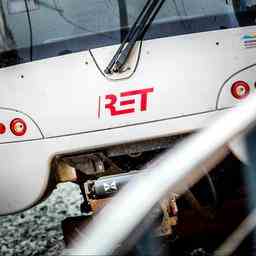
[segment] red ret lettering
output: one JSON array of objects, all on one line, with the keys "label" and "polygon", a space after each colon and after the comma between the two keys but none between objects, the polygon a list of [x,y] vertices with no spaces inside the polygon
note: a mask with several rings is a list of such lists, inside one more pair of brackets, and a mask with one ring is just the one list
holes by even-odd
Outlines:
[{"label": "red ret lettering", "polygon": [[[116,116],[126,114],[133,113],[137,111],[136,108],[137,106],[138,111],[147,111],[148,101],[148,95],[154,91],[154,88],[145,88],[147,89],[142,89],[123,92],[119,95],[111,94],[105,96],[105,100],[109,101],[105,104],[105,109],[109,110],[111,116]],[[139,97],[137,102],[136,97]],[[128,99],[126,98],[129,97]]]}]

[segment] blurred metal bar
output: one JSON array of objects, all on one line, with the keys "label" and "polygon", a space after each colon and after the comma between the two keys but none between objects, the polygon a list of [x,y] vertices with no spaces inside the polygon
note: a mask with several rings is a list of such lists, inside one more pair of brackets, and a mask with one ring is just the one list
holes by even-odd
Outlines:
[{"label": "blurred metal bar", "polygon": [[106,207],[101,211],[87,228],[74,248],[69,250],[64,250],[64,255],[111,255],[124,239],[129,236],[136,226],[152,208],[170,189],[175,192],[182,193],[187,189],[188,185],[192,185],[197,182],[199,178],[205,174],[205,169],[198,167],[208,160],[212,160],[213,155],[217,154],[222,147],[234,137],[240,133],[253,127],[256,120],[256,98],[253,94],[247,101],[237,107],[230,110],[213,123],[209,127],[198,134],[187,139],[179,145],[168,151],[153,163],[150,169],[142,175],[132,181],[120,191]]},{"label": "blurred metal bar", "polygon": [[242,241],[255,229],[256,225],[256,208],[239,226],[228,238],[219,248],[215,251],[214,256],[225,256],[232,255],[232,254],[239,246]]}]

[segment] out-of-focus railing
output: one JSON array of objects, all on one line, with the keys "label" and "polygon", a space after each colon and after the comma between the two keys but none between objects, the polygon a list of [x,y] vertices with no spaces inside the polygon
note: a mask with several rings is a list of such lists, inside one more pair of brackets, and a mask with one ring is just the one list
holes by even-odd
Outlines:
[{"label": "out-of-focus railing", "polygon": [[227,143],[241,133],[247,131],[254,126],[256,119],[256,96],[252,96],[242,104],[237,107],[230,110],[221,116],[216,120],[207,128],[197,134],[190,137],[172,149],[165,153],[159,158],[145,171],[145,175],[140,175],[123,188],[99,214],[95,218],[82,234],[80,239],[72,249],[65,250],[63,255],[111,255],[118,246],[135,228],[158,201],[170,190],[179,193],[183,193],[188,187],[196,183],[201,177],[205,175],[205,168],[199,167],[214,159],[220,154]]}]

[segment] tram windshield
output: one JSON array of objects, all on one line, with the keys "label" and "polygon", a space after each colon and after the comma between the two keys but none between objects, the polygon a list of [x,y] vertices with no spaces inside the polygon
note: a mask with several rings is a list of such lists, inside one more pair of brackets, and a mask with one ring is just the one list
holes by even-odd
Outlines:
[{"label": "tram windshield", "polygon": [[[1,15],[0,52],[1,58],[0,67],[4,67],[31,61],[72,53],[121,43],[141,12],[147,1],[127,0],[122,1],[118,0],[1,0],[0,4]],[[256,0],[165,0],[159,11],[144,36],[143,40],[193,33],[224,29],[242,26],[255,25],[256,4]]]}]

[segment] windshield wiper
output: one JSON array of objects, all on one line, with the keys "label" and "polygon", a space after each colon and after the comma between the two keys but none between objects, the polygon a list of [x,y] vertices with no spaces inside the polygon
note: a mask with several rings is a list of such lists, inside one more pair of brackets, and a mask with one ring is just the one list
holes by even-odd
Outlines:
[{"label": "windshield wiper", "polygon": [[118,49],[114,56],[111,60],[107,67],[104,71],[107,74],[112,74],[113,72],[117,73],[122,71],[122,69],[128,58],[130,53],[134,46],[137,41],[143,37],[145,33],[157,14],[165,0],[148,0],[143,9],[136,20],[126,36],[120,47]]}]

